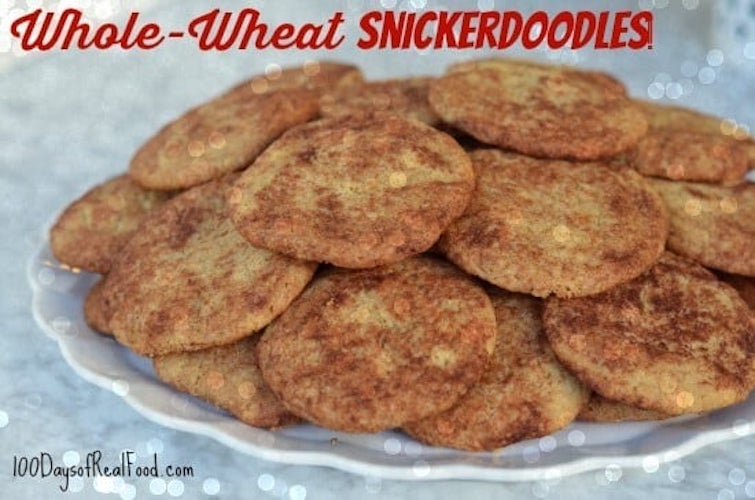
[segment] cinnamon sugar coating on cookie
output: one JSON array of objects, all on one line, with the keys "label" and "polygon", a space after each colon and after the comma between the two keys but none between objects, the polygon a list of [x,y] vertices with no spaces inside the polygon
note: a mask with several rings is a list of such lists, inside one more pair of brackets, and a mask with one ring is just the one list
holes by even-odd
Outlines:
[{"label": "cinnamon sugar coating on cookie", "polygon": [[139,354],[153,356],[175,352],[190,351],[232,343],[250,335],[264,327],[286,308],[310,280],[317,264],[298,260],[252,246],[236,231],[226,212],[225,193],[235,176],[193,188],[176,197],[151,216],[140,228],[119,255],[106,281],[103,295],[112,313],[109,324],[117,340]]},{"label": "cinnamon sugar coating on cookie", "polygon": [[303,259],[332,263],[340,267],[365,268],[394,262],[428,250],[449,224],[463,212],[474,187],[474,175],[468,155],[451,137],[415,120],[392,114],[375,114],[324,119],[292,129],[275,142],[239,179],[229,193],[230,215],[239,231],[254,245]]},{"label": "cinnamon sugar coating on cookie", "polygon": [[285,409],[262,379],[257,360],[256,347],[260,337],[254,336],[229,345],[208,348],[199,351],[168,354],[154,359],[155,372],[158,378],[174,387],[228,411],[246,424],[263,428],[277,428],[298,423],[301,421]]},{"label": "cinnamon sugar coating on cookie", "polygon": [[141,185],[156,189],[170,189],[191,187],[246,167],[280,134],[292,127],[315,118],[318,114],[318,97],[324,91],[346,87],[361,83],[363,79],[358,67],[342,63],[312,61],[301,66],[272,70],[244,81],[222,94],[190,110],[165,126],[138,150],[129,167],[132,175]]},{"label": "cinnamon sugar coating on cookie", "polygon": [[705,133],[673,130],[659,130],[648,133],[640,142],[631,154],[630,163],[640,174],[676,180],[722,183],[736,183],[742,180],[748,168],[748,157],[746,145],[739,141],[724,136]]},{"label": "cinnamon sugar coating on cookie", "polygon": [[374,432],[399,426],[445,410],[452,405],[479,380],[486,368],[495,344],[495,316],[489,298],[474,281],[449,264],[428,257],[414,257],[391,265],[365,270],[333,270],[318,277],[290,307],[267,328],[258,346],[258,356],[264,379],[291,412],[324,427],[351,432]]},{"label": "cinnamon sugar coating on cookie", "polygon": [[447,69],[447,73],[456,73],[479,70],[500,68],[504,71],[526,70],[532,68],[543,70],[556,70],[566,72],[571,72],[585,75],[594,80],[599,84],[613,92],[620,94],[626,94],[626,89],[623,83],[611,74],[594,70],[583,69],[572,66],[544,63],[546,62],[506,57],[492,57],[488,58],[473,59],[450,65]]},{"label": "cinnamon sugar coating on cookie", "polygon": [[687,257],[707,267],[731,273],[755,277],[755,183],[744,182],[733,186],[721,186],[703,183],[677,182],[651,178],[652,186],[661,196],[668,209],[670,216],[670,229],[668,243],[668,248],[676,253]]},{"label": "cinnamon sugar coating on cookie", "polygon": [[56,258],[67,265],[102,274],[106,274],[110,269],[113,259],[134,233],[144,218],[167,201],[174,193],[144,189],[127,175],[120,175],[92,188],[80,198],[72,203],[64,210],[50,230],[50,246]]},{"label": "cinnamon sugar coating on cookie", "polygon": [[634,103],[620,90],[589,73],[569,71],[554,67],[499,63],[472,70],[448,74],[432,83],[429,98],[432,109],[446,122],[468,133],[485,143],[537,157],[588,160],[609,157],[630,149],[644,136],[647,130],[647,119]]},{"label": "cinnamon sugar coating on cookie", "polygon": [[438,124],[440,120],[430,107],[428,99],[428,95],[431,78],[414,77],[414,78],[389,80],[370,82],[359,85],[339,88],[324,94],[320,99],[320,111],[322,116],[329,117],[361,113],[386,112],[401,114],[434,126]]},{"label": "cinnamon sugar coating on cookie", "polygon": [[248,166],[272,141],[289,128],[315,118],[318,112],[316,93],[302,89],[286,89],[268,93],[248,95],[242,92],[220,96],[193,109],[166,125],[137,151],[129,166],[129,173],[140,185],[153,189],[165,190],[191,187],[220,177]]},{"label": "cinnamon sugar coating on cookie", "polygon": [[541,319],[541,301],[532,297],[496,290],[488,290],[496,314],[497,328],[496,348],[482,379],[449,410],[402,426],[407,433],[427,444],[476,451],[493,450],[518,441],[548,435],[570,424],[586,401],[589,391],[563,367],[553,353],[544,334]]},{"label": "cinnamon sugar coating on cookie", "polygon": [[544,325],[553,350],[562,362],[587,385],[602,396],[641,408],[673,415],[709,411],[743,401],[755,386],[755,332],[752,327],[750,310],[734,289],[721,282],[711,273],[700,266],[667,252],[651,270],[630,282],[594,296],[574,299],[548,299],[544,314]]},{"label": "cinnamon sugar coating on cookie", "polygon": [[746,129],[738,126],[730,120],[706,114],[696,110],[682,107],[635,99],[634,101],[640,108],[648,120],[650,131],[682,131],[706,134],[719,138],[723,137],[737,140],[746,151],[748,159],[748,168],[751,170],[755,169],[755,142]]},{"label": "cinnamon sugar coating on cookie", "polygon": [[663,251],[668,231],[668,218],[661,200],[637,173],[627,169],[618,171],[597,163],[577,163],[536,159],[496,150],[478,150],[471,154],[477,177],[477,186],[467,210],[442,236],[438,246],[447,257],[468,272],[505,289],[543,297],[554,294],[565,298],[594,294],[630,280],[650,268]]}]

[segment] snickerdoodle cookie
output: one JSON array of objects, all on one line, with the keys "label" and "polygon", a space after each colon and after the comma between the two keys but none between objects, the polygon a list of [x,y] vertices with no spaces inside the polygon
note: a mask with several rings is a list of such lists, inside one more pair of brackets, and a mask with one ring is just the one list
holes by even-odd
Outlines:
[{"label": "snickerdoodle cookie", "polygon": [[292,413],[324,427],[351,432],[374,432],[399,426],[448,409],[481,378],[486,368],[495,344],[496,320],[490,300],[481,287],[450,264],[429,257],[413,257],[394,264],[366,270],[332,270],[317,278],[287,310],[267,328],[258,346],[259,363],[264,379]]},{"label": "snickerdoodle cookie", "polygon": [[348,268],[366,268],[394,262],[429,249],[450,223],[462,213],[474,188],[474,175],[468,155],[451,137],[421,122],[393,114],[376,114],[324,119],[294,128],[270,146],[238,180],[229,194],[230,215],[239,231],[254,245],[302,259],[325,262]]}]

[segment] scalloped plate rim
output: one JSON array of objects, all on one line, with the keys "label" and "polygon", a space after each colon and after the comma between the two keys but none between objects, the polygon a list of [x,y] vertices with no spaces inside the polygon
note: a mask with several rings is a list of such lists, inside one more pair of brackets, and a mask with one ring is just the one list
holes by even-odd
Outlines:
[{"label": "scalloped plate rim", "polygon": [[[189,405],[197,405],[199,413],[207,417],[211,412],[199,406],[194,398],[158,383],[144,379],[144,374],[134,371],[127,374],[137,378],[127,379],[129,391],[121,397],[133,408],[144,417],[160,425],[182,431],[210,437],[233,449],[265,460],[296,465],[325,466],[352,473],[397,480],[431,480],[458,479],[512,482],[538,480],[577,474],[610,466],[629,467],[642,467],[647,457],[655,457],[658,464],[670,462],[691,454],[705,446],[746,436],[755,433],[755,416],[749,421],[742,419],[744,424],[735,432],[731,427],[702,431],[672,446],[640,454],[588,456],[553,465],[511,468],[455,463],[437,463],[419,460],[420,468],[403,463],[393,465],[356,458],[339,450],[293,450],[274,447],[275,439],[269,444],[257,444],[238,435],[252,428],[237,421],[228,415],[216,414],[213,420],[199,420],[168,413],[149,403],[154,391],[185,399]],[[32,255],[27,266],[27,278],[32,289],[32,311],[35,321],[48,337],[56,341],[66,363],[83,379],[105,389],[113,390],[113,383],[119,380],[93,369],[77,357],[74,339],[54,329],[44,318],[42,303],[49,293],[61,293],[47,290],[38,283],[34,274],[43,254],[50,253],[45,229],[43,242]],[[751,395],[745,404],[755,406],[755,396]],[[99,334],[90,330],[84,333],[101,338]],[[470,455],[449,450],[449,454]],[[519,445],[538,441],[530,440]],[[255,429],[266,433],[271,431]],[[481,454],[488,457],[494,454]],[[410,457],[397,457],[406,460]],[[229,432],[228,427],[236,432]]]}]

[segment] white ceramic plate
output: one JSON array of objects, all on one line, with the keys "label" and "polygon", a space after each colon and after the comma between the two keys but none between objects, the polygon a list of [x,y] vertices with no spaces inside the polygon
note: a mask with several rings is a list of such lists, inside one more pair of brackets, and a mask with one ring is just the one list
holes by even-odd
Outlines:
[{"label": "white ceramic plate", "polygon": [[82,309],[84,297],[97,277],[87,273],[74,273],[58,264],[46,243],[32,258],[28,268],[28,277],[33,289],[33,313],[38,323],[50,337],[56,340],[66,361],[86,380],[113,391],[146,417],[162,425],[212,437],[232,448],[264,459],[286,463],[327,466],[365,475],[396,479],[477,479],[507,481],[551,479],[608,466],[657,468],[660,464],[680,458],[706,445],[755,433],[755,394],[742,404],[706,415],[682,417],[663,422],[613,424],[609,425],[577,423],[551,436],[516,444],[494,453],[469,453],[423,446],[399,433],[390,432],[356,435],[333,432],[310,425],[303,425],[276,432],[253,428],[192,397],[169,388],[155,378],[150,361],[135,355],[109,338],[92,331],[84,322]]}]

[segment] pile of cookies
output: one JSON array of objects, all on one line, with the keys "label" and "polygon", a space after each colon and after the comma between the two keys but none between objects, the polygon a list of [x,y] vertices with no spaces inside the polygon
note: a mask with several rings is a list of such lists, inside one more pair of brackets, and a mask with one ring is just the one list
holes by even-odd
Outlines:
[{"label": "pile of cookies", "polygon": [[619,80],[603,73],[508,59],[489,59],[455,64],[441,77],[365,82],[357,67],[336,63],[312,63],[252,78],[167,124],[136,153],[126,173],[91,190],[64,211],[50,232],[51,248],[61,263],[104,275],[85,299],[86,322],[138,354],[151,357],[160,380],[225,409],[247,424],[273,429],[306,421],[347,433],[400,429],[426,444],[470,450],[491,450],[525,439],[547,435],[577,419],[599,421],[658,419],[713,410],[744,401],[755,386],[755,187],[743,178],[755,164],[755,144],[734,122],[630,98]]}]

